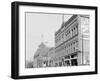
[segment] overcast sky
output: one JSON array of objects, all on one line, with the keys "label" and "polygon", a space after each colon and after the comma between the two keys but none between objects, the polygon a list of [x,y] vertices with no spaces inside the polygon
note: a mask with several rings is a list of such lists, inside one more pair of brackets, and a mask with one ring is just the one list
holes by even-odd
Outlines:
[{"label": "overcast sky", "polygon": [[[35,13],[26,13],[26,59],[28,60],[32,60],[35,52],[36,52],[36,50],[41,43],[42,42],[43,42],[49,47],[54,47],[55,45],[55,41],[54,43],[55,37],[54,35],[55,33],[61,26],[63,20],[62,15],[55,14],[51,14]],[[64,17],[64,21],[66,21],[73,15],[65,15]]]}]

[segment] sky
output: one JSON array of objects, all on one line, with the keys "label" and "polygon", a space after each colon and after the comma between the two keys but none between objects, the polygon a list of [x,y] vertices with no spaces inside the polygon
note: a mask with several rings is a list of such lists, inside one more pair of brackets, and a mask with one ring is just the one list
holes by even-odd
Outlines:
[{"label": "sky", "polygon": [[60,29],[61,25],[63,21],[63,20],[66,21],[73,15],[64,15],[64,20],[63,17],[63,15],[59,14],[48,14],[44,13],[46,14],[42,13],[25,13],[26,17],[26,60],[32,60],[34,55],[34,54],[38,48],[38,46],[42,43],[40,42],[44,42],[48,47],[54,47],[55,45],[55,41],[54,43],[55,39],[55,32]]}]

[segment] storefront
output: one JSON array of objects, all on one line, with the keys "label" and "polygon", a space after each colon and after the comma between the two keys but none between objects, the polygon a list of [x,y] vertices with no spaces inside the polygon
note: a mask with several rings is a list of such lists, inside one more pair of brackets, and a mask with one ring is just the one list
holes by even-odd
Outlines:
[{"label": "storefront", "polygon": [[63,65],[66,66],[78,66],[78,60],[77,62],[78,58],[77,59],[78,55],[77,54],[73,54],[68,56],[67,54],[63,59]]}]

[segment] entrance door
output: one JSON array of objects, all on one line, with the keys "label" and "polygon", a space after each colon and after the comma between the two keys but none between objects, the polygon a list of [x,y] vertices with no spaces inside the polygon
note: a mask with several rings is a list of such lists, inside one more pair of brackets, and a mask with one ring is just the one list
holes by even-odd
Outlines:
[{"label": "entrance door", "polygon": [[77,60],[78,59],[72,59],[71,62],[72,67],[73,66],[77,66],[78,65]]}]

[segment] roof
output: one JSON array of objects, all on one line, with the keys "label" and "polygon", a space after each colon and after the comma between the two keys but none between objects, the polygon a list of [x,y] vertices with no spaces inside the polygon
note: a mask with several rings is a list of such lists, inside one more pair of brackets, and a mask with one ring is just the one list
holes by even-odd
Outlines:
[{"label": "roof", "polygon": [[61,28],[54,34],[58,34],[58,32],[60,32],[62,28],[63,28],[69,24],[70,23],[72,23],[70,22],[78,16],[79,15],[73,15],[69,20],[64,23],[62,23]]},{"label": "roof", "polygon": [[43,56],[45,56],[49,53],[48,52],[51,48],[52,47],[47,47],[42,41],[41,43],[38,47],[38,48],[34,54],[33,58],[34,57]]}]

